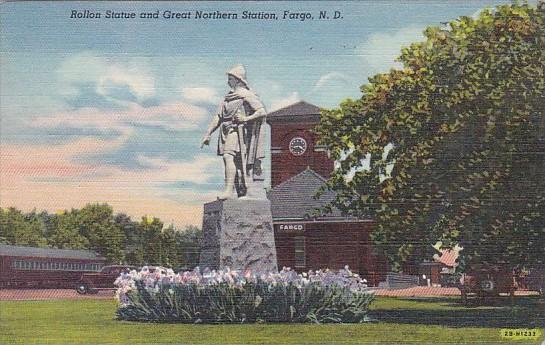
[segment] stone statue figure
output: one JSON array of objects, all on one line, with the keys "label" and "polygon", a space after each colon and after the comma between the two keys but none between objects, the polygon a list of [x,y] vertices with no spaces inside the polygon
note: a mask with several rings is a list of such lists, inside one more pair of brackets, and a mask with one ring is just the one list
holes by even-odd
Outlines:
[{"label": "stone statue figure", "polygon": [[246,79],[246,71],[244,66],[239,64],[230,69],[227,73],[229,86],[231,90],[227,93],[212,120],[201,142],[201,147],[209,144],[211,134],[219,128],[217,154],[223,157],[225,172],[225,188],[223,192],[218,198],[222,200],[233,198],[235,190],[237,196],[252,199],[265,199],[264,176],[262,169],[262,163],[264,156],[265,133],[264,128],[267,113],[263,104],[256,93],[250,88]]}]

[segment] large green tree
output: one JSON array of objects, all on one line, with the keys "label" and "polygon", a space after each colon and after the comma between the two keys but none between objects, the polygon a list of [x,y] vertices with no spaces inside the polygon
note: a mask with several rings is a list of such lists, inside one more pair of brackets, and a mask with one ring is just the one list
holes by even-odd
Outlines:
[{"label": "large green tree", "polygon": [[44,236],[45,226],[36,214],[35,211],[29,214],[25,214],[19,210],[12,208],[0,208],[0,243],[15,245],[22,245],[29,246],[44,247],[47,245],[47,241]]},{"label": "large green tree", "polygon": [[176,241],[178,249],[178,258],[179,264],[188,269],[192,269],[199,265],[200,248],[200,244],[202,237],[202,230],[195,226],[190,225],[186,226],[184,230],[176,232]]},{"label": "large green tree", "polygon": [[88,204],[78,211],[78,222],[80,234],[86,238],[89,242],[89,249],[96,251],[113,263],[120,263],[124,257],[123,245],[125,240],[125,236],[124,232],[115,221],[112,207],[107,204],[100,204]]},{"label": "large green tree", "polygon": [[430,258],[434,251],[430,244],[442,239],[445,248],[458,243],[463,247],[462,262],[467,265],[484,264],[526,267],[544,263],[545,255],[545,9],[541,3],[538,8],[525,4],[513,4],[482,11],[478,18],[461,17],[443,27],[431,27],[425,30],[426,40],[403,49],[399,59],[405,67],[374,76],[363,86],[361,99],[344,101],[339,108],[323,112],[317,132],[339,164],[327,186],[339,193],[334,205],[356,216],[371,216],[378,222],[372,237],[394,265],[416,259]]},{"label": "large green tree", "polygon": [[80,225],[78,217],[79,210],[73,209],[70,211],[58,212],[53,218],[53,230],[49,233],[48,240],[49,245],[55,248],[66,249],[89,249],[89,240],[80,233]]}]

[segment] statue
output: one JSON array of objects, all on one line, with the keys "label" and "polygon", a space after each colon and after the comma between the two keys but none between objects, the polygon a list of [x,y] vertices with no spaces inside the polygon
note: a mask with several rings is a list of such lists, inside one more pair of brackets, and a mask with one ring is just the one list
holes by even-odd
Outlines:
[{"label": "statue", "polygon": [[226,95],[211,122],[201,142],[201,148],[209,144],[211,134],[219,129],[217,154],[223,157],[225,172],[225,188],[217,200],[204,204],[203,221],[203,236],[199,261],[199,266],[214,269],[222,269],[226,267],[242,271],[266,272],[277,271],[277,260],[270,200],[265,197],[263,165],[265,137],[264,126],[267,114],[264,105],[247,84],[245,66],[237,65],[227,72],[228,84],[231,89]]},{"label": "statue", "polygon": [[262,162],[264,158],[264,149],[265,137],[264,126],[267,113],[263,104],[259,98],[249,86],[246,77],[246,72],[244,66],[239,64],[235,66],[227,72],[228,84],[231,89],[226,95],[211,122],[201,142],[201,148],[209,144],[211,135],[219,128],[217,154],[223,157],[225,172],[225,189],[218,199],[223,200],[233,198],[235,189],[238,197],[252,199],[265,199],[264,178],[262,167]]}]

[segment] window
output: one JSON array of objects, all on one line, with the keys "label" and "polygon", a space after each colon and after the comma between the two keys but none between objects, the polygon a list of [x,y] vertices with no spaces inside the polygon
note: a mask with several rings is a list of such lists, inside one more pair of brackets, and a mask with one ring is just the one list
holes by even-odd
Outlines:
[{"label": "window", "polygon": [[305,237],[303,236],[296,236],[298,237],[294,237],[295,257],[295,267],[302,268],[306,266],[305,244]]}]

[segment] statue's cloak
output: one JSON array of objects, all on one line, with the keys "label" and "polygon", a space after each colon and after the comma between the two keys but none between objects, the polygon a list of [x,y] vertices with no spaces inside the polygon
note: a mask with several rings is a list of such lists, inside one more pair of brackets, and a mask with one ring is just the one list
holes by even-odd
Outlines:
[{"label": "statue's cloak", "polygon": [[[236,114],[240,114],[244,116],[249,116],[259,109],[264,109],[264,105],[256,94],[251,90],[243,89],[229,92],[225,97],[220,107],[219,114],[221,122],[220,133],[218,137],[218,155],[223,155],[228,135],[239,135],[234,120]],[[255,120],[244,123],[244,144],[246,152],[246,166],[254,165],[261,170],[261,162],[265,155],[265,132],[263,127],[266,121],[265,116]],[[260,175],[260,172],[254,171],[255,174]],[[237,145],[238,153],[241,148]]]}]

